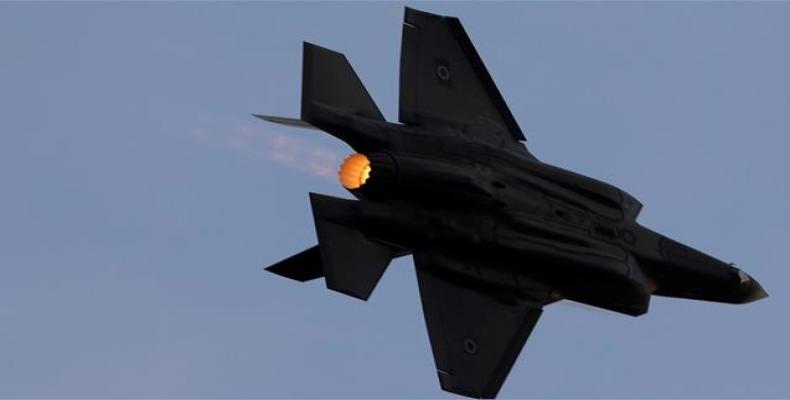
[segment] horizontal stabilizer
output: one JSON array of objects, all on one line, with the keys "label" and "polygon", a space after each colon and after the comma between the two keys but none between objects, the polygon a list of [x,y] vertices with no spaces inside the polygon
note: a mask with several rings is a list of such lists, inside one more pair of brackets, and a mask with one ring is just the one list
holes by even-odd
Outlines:
[{"label": "horizontal stabilizer", "polygon": [[281,276],[303,282],[319,278],[324,276],[324,272],[321,263],[321,255],[319,247],[316,245],[295,255],[276,263],[266,268],[266,270]]},{"label": "horizontal stabilizer", "polygon": [[353,114],[373,119],[384,121],[383,116],[346,58],[343,54],[310,43],[304,42],[303,54],[302,99],[301,120],[312,122],[316,104],[320,106],[327,106]]},{"label": "horizontal stabilizer", "polygon": [[340,224],[335,221],[330,222],[327,217],[335,218],[339,215],[348,214],[350,208],[355,201],[339,199],[327,196],[311,194],[311,202],[314,215],[322,262],[328,288],[362,300],[367,300],[392,259],[399,253],[396,248],[371,240],[359,231]]},{"label": "horizontal stabilizer", "polygon": [[255,117],[266,121],[283,125],[301,128],[318,130],[320,129],[311,124],[300,119],[284,117],[255,114],[251,114]]}]

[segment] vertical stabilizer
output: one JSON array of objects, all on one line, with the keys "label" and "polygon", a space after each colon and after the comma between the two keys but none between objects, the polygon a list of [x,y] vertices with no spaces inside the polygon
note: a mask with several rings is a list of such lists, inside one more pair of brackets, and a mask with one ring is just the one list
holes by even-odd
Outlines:
[{"label": "vertical stabilizer", "polygon": [[284,277],[302,282],[313,280],[324,276],[323,270],[320,257],[320,251],[318,246],[314,246],[310,248],[290,257],[280,261],[266,268],[266,270],[273,273]]}]

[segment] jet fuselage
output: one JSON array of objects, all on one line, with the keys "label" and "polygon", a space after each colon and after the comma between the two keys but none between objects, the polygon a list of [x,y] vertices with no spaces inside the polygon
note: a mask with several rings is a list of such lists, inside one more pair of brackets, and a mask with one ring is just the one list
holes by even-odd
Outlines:
[{"label": "jet fuselage", "polygon": [[632,315],[646,313],[650,294],[738,303],[763,297],[761,287],[746,274],[733,266],[683,245],[639,225],[636,218],[642,206],[633,196],[609,184],[541,162],[524,149],[505,143],[482,142],[459,131],[447,130],[438,134],[429,130],[334,113],[326,109],[326,124],[319,127],[344,140],[370,160],[370,177],[362,186],[350,191],[361,201],[349,206],[359,209],[347,214],[356,219],[353,225],[370,237],[415,253],[422,248],[441,249],[465,260],[463,264],[453,263],[449,257],[444,265],[455,272],[496,284],[517,288],[523,282],[534,297],[536,281],[543,285],[544,300],[565,298]]},{"label": "jet fuselage", "polygon": [[393,258],[411,254],[439,381],[443,390],[475,398],[495,398],[546,305],[564,298],[635,316],[647,312],[651,294],[732,303],[748,302],[767,296],[758,283],[740,269],[642,227],[636,220],[643,205],[631,195],[611,185],[541,162],[526,148],[524,135],[458,19],[405,8],[403,23],[400,70],[398,123],[387,122],[344,54],[309,43],[304,43],[300,118],[255,115],[269,122],[328,132],[357,151],[340,165],[339,181],[358,201],[311,193],[310,200],[318,244],[267,267],[267,271],[302,282],[324,277],[327,289],[367,301]]}]

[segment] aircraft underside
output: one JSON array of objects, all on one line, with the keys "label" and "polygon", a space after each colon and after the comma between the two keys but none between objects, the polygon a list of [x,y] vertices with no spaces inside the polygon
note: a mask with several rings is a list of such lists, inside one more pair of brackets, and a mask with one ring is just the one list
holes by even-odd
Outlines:
[{"label": "aircraft underside", "polygon": [[742,270],[642,227],[635,221],[642,206],[635,198],[614,186],[540,162],[526,148],[523,134],[457,18],[436,15],[406,8],[401,52],[399,124],[386,121],[343,54],[305,42],[304,47],[301,118],[255,115],[270,122],[321,130],[349,144],[356,152],[340,165],[339,181],[358,200],[351,200],[310,193],[318,244],[267,268],[269,272],[300,281],[324,278],[329,289],[367,301],[393,257],[413,256],[422,305],[441,387],[445,390],[470,397],[495,398],[545,306],[565,298],[636,317],[648,311],[651,294],[734,303],[750,302],[767,296],[760,285]]}]

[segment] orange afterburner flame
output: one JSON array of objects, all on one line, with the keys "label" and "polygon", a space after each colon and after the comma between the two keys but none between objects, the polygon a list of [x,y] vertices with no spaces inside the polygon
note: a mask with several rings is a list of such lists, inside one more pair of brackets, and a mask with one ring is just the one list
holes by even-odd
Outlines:
[{"label": "orange afterburner flame", "polygon": [[362,154],[357,153],[349,156],[343,161],[339,171],[339,176],[340,182],[346,189],[356,189],[362,186],[369,179],[371,171],[370,162],[366,156]]}]

